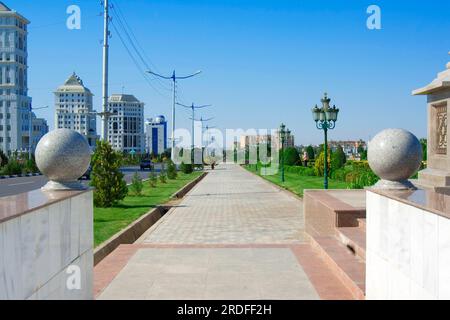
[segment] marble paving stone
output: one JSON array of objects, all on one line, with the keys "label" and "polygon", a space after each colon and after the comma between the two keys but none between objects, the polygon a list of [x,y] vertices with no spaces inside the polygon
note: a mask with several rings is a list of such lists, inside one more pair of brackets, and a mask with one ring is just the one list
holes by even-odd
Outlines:
[{"label": "marble paving stone", "polygon": [[23,286],[22,273],[16,271],[21,270],[22,258],[20,253],[21,245],[21,236],[20,219],[14,219],[3,223],[4,229],[4,239],[8,239],[8,241],[4,241],[4,248],[3,253],[5,257],[9,257],[4,262],[4,268],[6,284],[6,293],[7,299],[23,299]]},{"label": "marble paving stone", "polygon": [[432,213],[424,212],[424,271],[424,280],[423,284],[424,288],[434,296],[438,295],[438,236],[438,216]]}]

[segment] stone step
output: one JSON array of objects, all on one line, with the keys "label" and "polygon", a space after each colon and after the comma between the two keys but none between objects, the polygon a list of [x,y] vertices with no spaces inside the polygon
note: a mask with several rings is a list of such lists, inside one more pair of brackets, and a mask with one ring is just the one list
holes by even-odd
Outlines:
[{"label": "stone step", "polygon": [[364,230],[366,229],[366,218],[359,218],[357,219],[358,223],[358,226],[365,229]]},{"label": "stone step", "polygon": [[365,263],[361,258],[354,254],[341,242],[336,237],[328,236],[318,236],[314,237],[310,236],[310,241],[312,246],[330,268],[332,271],[350,291],[354,298],[360,300],[365,300]]},{"label": "stone step", "polygon": [[366,233],[364,228],[360,227],[344,227],[342,228],[337,228],[337,235],[339,239],[351,252],[359,257],[365,262],[366,256]]}]

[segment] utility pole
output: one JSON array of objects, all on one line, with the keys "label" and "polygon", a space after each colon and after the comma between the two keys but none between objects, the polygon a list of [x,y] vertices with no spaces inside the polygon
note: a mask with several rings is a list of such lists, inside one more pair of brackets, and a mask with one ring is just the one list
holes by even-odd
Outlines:
[{"label": "utility pole", "polygon": [[191,160],[193,164],[194,159],[195,139],[194,129],[195,117],[195,111],[196,109],[200,109],[212,106],[213,105],[208,105],[196,106],[193,102],[191,106],[189,106],[179,103],[176,104],[178,105],[187,108],[191,109],[192,111],[192,125],[191,148]]},{"label": "utility pole", "polygon": [[176,109],[176,84],[177,80],[182,80],[190,78],[195,76],[201,73],[201,71],[197,71],[196,73],[186,76],[176,76],[176,72],[174,69],[172,76],[167,76],[161,75],[150,70],[146,72],[149,73],[155,76],[168,80],[172,80],[173,84],[173,95],[172,116],[172,122],[171,143],[171,159],[174,160],[175,156],[175,127],[176,121],[175,123]]},{"label": "utility pole", "polygon": [[[199,121],[201,122],[201,126],[202,130],[201,135],[203,135],[203,130],[204,126],[203,123],[206,122],[213,120],[214,118],[203,119],[203,117],[202,117],[199,119],[189,118],[194,121]],[[201,147],[203,148],[203,143]]]},{"label": "utility pole", "polygon": [[102,115],[101,113],[102,119],[102,138],[104,141],[108,141],[108,79],[109,57],[109,18],[110,20],[109,13],[109,0],[103,0],[104,8],[104,29],[103,52],[103,96]]}]

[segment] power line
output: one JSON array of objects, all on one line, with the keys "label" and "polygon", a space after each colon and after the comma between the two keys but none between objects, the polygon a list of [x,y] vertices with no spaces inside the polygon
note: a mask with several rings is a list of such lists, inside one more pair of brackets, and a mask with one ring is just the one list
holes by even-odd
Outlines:
[{"label": "power line", "polygon": [[154,89],[158,94],[164,98],[168,98],[168,96],[160,92],[151,82],[146,76],[145,72],[141,67],[129,48],[115,24],[112,20],[112,25],[118,36],[122,44],[126,50],[129,56],[132,60],[139,72],[143,77],[150,87]]},{"label": "power line", "polygon": [[[115,1],[112,9],[114,12],[120,27],[123,31],[126,37],[134,50],[134,51],[139,58],[143,64],[147,69],[153,69],[157,71],[156,67],[148,57],[139,42],[136,36],[120,8]],[[154,80],[156,80],[158,83],[164,90],[171,91],[171,89],[165,86],[159,78],[155,77]],[[149,61],[149,63],[146,62]],[[116,9],[117,6],[117,11]],[[145,55],[145,60],[144,58]]]},{"label": "power line", "polygon": [[177,87],[177,80],[183,80],[194,77],[195,76],[201,73],[201,71],[198,71],[192,74],[185,76],[178,76],[176,75],[176,71],[174,69],[172,76],[165,76],[161,74],[148,70],[147,72],[163,79],[168,80],[172,80],[173,86],[173,94],[172,117],[172,123],[171,146],[171,159],[174,160],[175,158],[175,123],[177,96],[176,97]]}]

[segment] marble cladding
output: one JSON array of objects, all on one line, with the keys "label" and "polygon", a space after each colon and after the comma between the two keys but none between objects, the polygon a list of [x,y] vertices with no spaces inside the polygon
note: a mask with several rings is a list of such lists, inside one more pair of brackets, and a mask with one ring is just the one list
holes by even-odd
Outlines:
[{"label": "marble cladding", "polygon": [[450,218],[388,197],[368,190],[366,197],[367,202],[366,223],[367,240],[366,255],[366,299],[450,299]]},{"label": "marble cladding", "polygon": [[[66,197],[61,201],[53,202],[8,220],[0,221],[0,299],[16,300],[31,299],[47,300],[93,299],[93,195],[91,190],[83,193],[76,193],[71,197]],[[79,266],[81,282],[81,290],[68,290],[66,283],[73,273],[68,273],[68,266]]]}]

